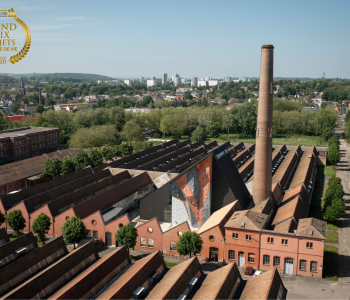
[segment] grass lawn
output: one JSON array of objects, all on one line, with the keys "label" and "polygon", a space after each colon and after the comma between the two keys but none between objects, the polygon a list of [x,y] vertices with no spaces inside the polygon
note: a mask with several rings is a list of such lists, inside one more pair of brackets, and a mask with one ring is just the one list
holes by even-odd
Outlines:
[{"label": "grass lawn", "polygon": [[336,247],[324,245],[324,264],[323,275],[322,277],[329,280],[336,281],[338,280],[338,250]]},{"label": "grass lawn", "polygon": [[333,170],[333,166],[317,166],[317,173],[318,175],[331,176],[336,174],[336,166]]},{"label": "grass lawn", "polygon": [[171,268],[172,267],[178,265],[176,263],[166,262],[167,267]]},{"label": "grass lawn", "polygon": [[322,202],[323,192],[321,191],[314,190],[312,195],[311,204],[310,202],[310,207],[317,208],[322,208]]}]

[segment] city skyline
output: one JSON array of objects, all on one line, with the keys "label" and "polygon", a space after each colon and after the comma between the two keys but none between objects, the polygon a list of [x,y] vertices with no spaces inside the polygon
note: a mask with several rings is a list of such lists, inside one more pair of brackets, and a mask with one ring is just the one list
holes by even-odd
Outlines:
[{"label": "city skyline", "polygon": [[[160,78],[162,73],[173,74],[179,71],[184,78],[212,76],[214,78],[222,78],[226,76],[236,76],[259,77],[259,54],[257,50],[261,45],[270,43],[275,45],[276,49],[275,55],[276,67],[274,71],[276,77],[301,77],[320,78],[325,70],[328,78],[350,78],[350,60],[347,54],[350,42],[345,37],[350,24],[346,14],[350,7],[349,1],[337,1],[337,5],[326,1],[317,1],[282,3],[270,0],[268,5],[253,0],[249,6],[242,3],[223,0],[213,7],[208,1],[190,2],[179,1],[175,3],[155,1],[148,3],[137,1],[132,3],[119,1],[99,3],[88,1],[49,3],[41,0],[32,2],[12,1],[11,5],[28,26],[32,34],[32,45],[28,54],[21,62],[14,65],[8,63],[2,67],[2,73],[64,73],[68,72],[100,74],[112,77],[135,78],[140,76]],[[174,18],[183,20],[174,32],[170,30],[169,20]],[[14,34],[20,48],[21,31]],[[147,27],[156,29],[156,34],[147,34]],[[186,4],[186,9],[179,12],[178,8]],[[7,7],[8,3],[2,2],[2,7]]]}]

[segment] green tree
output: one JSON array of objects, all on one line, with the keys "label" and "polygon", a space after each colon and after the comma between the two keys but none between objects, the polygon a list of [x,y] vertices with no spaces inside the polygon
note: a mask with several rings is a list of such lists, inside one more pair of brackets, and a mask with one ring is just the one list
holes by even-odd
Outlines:
[{"label": "green tree", "polygon": [[78,152],[78,153],[73,159],[76,171],[83,169],[88,166],[91,165],[91,161],[89,156],[88,155],[85,151],[82,150]]},{"label": "green tree", "polygon": [[337,221],[345,214],[346,208],[345,204],[343,199],[339,198],[335,198],[337,199],[333,199],[332,204],[326,208],[324,216],[324,219],[330,222],[334,223]]},{"label": "green tree", "polygon": [[204,140],[205,136],[205,131],[203,127],[198,126],[192,133],[191,138],[192,142],[196,142],[202,140]]},{"label": "green tree", "polygon": [[45,165],[43,170],[41,174],[40,175],[40,179],[44,179],[49,180],[59,177],[61,175],[62,169],[61,167],[62,163],[58,158],[53,157],[53,158],[45,160]]},{"label": "green tree", "polygon": [[137,125],[135,120],[130,120],[124,125],[123,129],[120,134],[122,139],[130,145],[131,145],[132,142],[141,141],[144,139],[141,128]]},{"label": "green tree", "polygon": [[44,243],[45,239],[45,234],[47,234],[49,230],[51,225],[51,221],[49,217],[46,214],[42,213],[33,221],[32,228],[33,232],[35,232],[38,236],[38,241]]},{"label": "green tree", "polygon": [[76,169],[73,158],[69,158],[65,157],[62,163],[61,167],[62,175],[65,175],[70,173],[75,172]]},{"label": "green tree", "polygon": [[0,211],[0,227],[4,222],[5,224],[6,219],[4,214]]},{"label": "green tree", "polygon": [[113,157],[116,158],[121,156],[122,154],[122,152],[120,146],[124,145],[122,144],[120,145],[115,145],[112,149],[113,153]]},{"label": "green tree", "polygon": [[184,232],[180,238],[179,237],[179,241],[176,245],[176,249],[179,254],[184,256],[189,255],[191,256],[201,252],[203,243],[202,239],[197,233],[193,232]]},{"label": "green tree", "polygon": [[220,134],[222,130],[221,125],[220,123],[216,122],[214,123],[213,124],[209,126],[209,136],[213,138],[215,138],[219,137]]},{"label": "green tree", "polygon": [[340,160],[340,155],[339,150],[337,145],[333,144],[329,147],[327,156],[328,160],[332,163],[334,170],[334,165],[336,165]]},{"label": "green tree", "polygon": [[116,239],[119,243],[120,244],[127,247],[128,251],[129,251],[130,248],[134,248],[134,247],[136,244],[136,240],[138,236],[138,233],[136,228],[134,227],[129,223],[127,225],[123,226],[117,231],[116,235]]},{"label": "green tree", "polygon": [[24,229],[25,227],[26,220],[24,218],[21,211],[19,210],[14,210],[10,212],[9,212],[6,217],[6,223],[7,223],[9,227],[13,229],[13,235],[14,237],[18,237],[20,233],[20,231]]},{"label": "green tree", "polygon": [[35,112],[42,114],[45,110],[43,105],[39,104],[38,104],[35,109]]},{"label": "green tree", "polygon": [[189,91],[186,91],[184,94],[184,100],[192,100],[193,98],[193,97]]},{"label": "green tree", "polygon": [[133,151],[133,147],[130,145],[125,144],[121,144],[120,146],[119,144],[119,149],[120,153],[124,155],[125,156],[131,155]]},{"label": "green tree", "polygon": [[106,162],[113,159],[114,155],[113,148],[111,147],[105,146],[107,147],[103,147],[100,151],[101,155],[102,153],[103,158]]},{"label": "green tree", "polygon": [[87,232],[86,227],[84,223],[80,218],[74,216],[66,220],[66,221],[62,227],[62,235],[64,239],[67,244],[73,244],[75,250],[75,244],[78,243],[87,236]]},{"label": "green tree", "polygon": [[104,125],[100,126],[93,126],[89,128],[79,128],[71,137],[69,142],[69,146],[75,149],[80,148],[87,149],[85,148],[102,147],[108,145],[112,146],[120,143],[119,136],[118,132],[114,125]]},{"label": "green tree", "polygon": [[97,148],[93,148],[89,150],[89,154],[88,155],[91,162],[91,165],[93,168],[102,164],[103,162],[103,157],[99,150],[95,149]]}]

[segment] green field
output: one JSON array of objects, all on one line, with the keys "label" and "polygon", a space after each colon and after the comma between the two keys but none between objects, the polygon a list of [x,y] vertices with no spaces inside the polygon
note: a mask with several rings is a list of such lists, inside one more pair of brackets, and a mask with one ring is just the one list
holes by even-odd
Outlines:
[{"label": "green field", "polygon": [[178,265],[176,263],[166,262],[167,267],[171,268],[172,267]]},{"label": "green field", "polygon": [[324,261],[323,278],[328,280],[337,281],[338,279],[338,250],[336,247],[324,245]]},{"label": "green field", "polygon": [[320,175],[329,176],[336,175],[336,166],[333,170],[333,166],[318,166],[317,169],[317,174]]}]

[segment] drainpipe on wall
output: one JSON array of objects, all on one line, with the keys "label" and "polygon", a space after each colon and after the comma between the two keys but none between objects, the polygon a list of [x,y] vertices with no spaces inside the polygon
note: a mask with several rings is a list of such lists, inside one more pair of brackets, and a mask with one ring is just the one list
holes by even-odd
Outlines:
[{"label": "drainpipe on wall", "polygon": [[223,262],[225,262],[225,237],[223,237]]},{"label": "drainpipe on wall", "polygon": [[297,252],[297,256],[296,269],[296,273],[294,274],[298,274],[298,270],[299,262],[298,258],[299,250],[299,236],[298,238]]},{"label": "drainpipe on wall", "polygon": [[30,216],[28,213],[28,229],[29,227],[28,234],[30,231]]},{"label": "drainpipe on wall", "polygon": [[52,223],[53,233],[53,237],[55,235],[54,230],[54,217],[52,217]]},{"label": "drainpipe on wall", "polygon": [[259,232],[259,247],[258,258],[259,256],[258,261],[258,269],[260,269],[260,258],[261,254],[260,256],[261,244],[261,229]]}]

